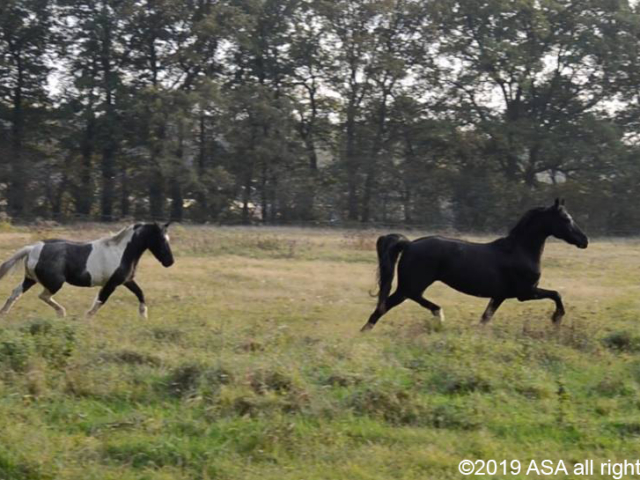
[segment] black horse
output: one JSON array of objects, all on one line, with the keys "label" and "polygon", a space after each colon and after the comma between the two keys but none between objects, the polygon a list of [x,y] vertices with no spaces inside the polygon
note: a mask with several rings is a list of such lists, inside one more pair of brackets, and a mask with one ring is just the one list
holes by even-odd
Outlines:
[{"label": "black horse", "polygon": [[[444,317],[441,307],[423,297],[423,292],[433,283],[438,280],[459,291],[471,295],[491,299],[481,319],[481,325],[488,322],[505,299],[516,298],[520,301],[550,299],[556,303],[556,309],[551,320],[558,325],[565,313],[560,294],[556,291],[537,288],[541,273],[540,264],[546,240],[550,235],[583,249],[587,247],[588,239],[565,209],[563,200],[556,199],[553,206],[532,209],[525,214],[507,236],[485,244],[433,236],[420,238],[412,242],[400,234],[391,234],[379,237],[377,241],[377,250],[379,262],[379,282],[378,305],[361,331],[372,329],[381,316],[407,299],[411,299],[429,310],[442,321]],[[395,265],[401,254],[398,269],[398,286],[395,292],[389,296],[394,275]]]}]

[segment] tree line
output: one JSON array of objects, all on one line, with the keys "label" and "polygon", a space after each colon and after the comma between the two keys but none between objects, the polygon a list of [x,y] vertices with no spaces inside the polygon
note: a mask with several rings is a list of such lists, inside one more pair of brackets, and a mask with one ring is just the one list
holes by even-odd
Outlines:
[{"label": "tree line", "polygon": [[38,218],[115,220],[127,218],[166,219],[195,222],[278,223],[403,224],[475,230],[501,230],[527,208],[564,195],[570,210],[593,232],[634,233],[640,229],[636,185],[640,180],[638,125],[640,117],[640,13],[636,4],[627,0],[4,0],[0,7],[0,209],[16,221]]}]

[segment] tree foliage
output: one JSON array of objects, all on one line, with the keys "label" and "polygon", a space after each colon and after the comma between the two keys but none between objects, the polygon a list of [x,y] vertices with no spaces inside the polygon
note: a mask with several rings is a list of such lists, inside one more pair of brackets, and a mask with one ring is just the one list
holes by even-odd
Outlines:
[{"label": "tree foliage", "polygon": [[484,230],[504,228],[523,209],[564,194],[580,218],[594,230],[633,234],[640,226],[634,186],[638,179],[638,104],[640,20],[637,4],[622,0],[243,0],[6,0],[0,7],[0,197],[4,211],[15,219],[168,218],[198,222],[317,222],[402,223]]}]

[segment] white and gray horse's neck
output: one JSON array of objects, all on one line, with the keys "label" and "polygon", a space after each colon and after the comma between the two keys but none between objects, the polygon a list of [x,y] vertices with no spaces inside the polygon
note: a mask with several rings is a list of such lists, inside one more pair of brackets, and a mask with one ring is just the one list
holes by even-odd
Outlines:
[{"label": "white and gray horse's neck", "polygon": [[133,224],[123,228],[112,236],[101,238],[93,242],[91,242],[95,250],[104,252],[105,260],[108,259],[109,263],[117,263],[126,268],[138,261],[147,248],[147,240],[144,229],[142,224]]}]

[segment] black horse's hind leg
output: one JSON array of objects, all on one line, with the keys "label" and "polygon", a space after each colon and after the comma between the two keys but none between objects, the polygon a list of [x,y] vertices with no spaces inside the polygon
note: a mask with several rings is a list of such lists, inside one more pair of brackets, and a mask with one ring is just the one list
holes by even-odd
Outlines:
[{"label": "black horse's hind leg", "polygon": [[504,301],[504,298],[492,298],[489,303],[484,312],[481,318],[480,324],[484,325],[490,321],[495,313]]},{"label": "black horse's hind leg", "polygon": [[384,306],[378,306],[371,315],[367,323],[361,328],[361,332],[363,332],[372,329],[380,318],[387,312],[401,303],[407,298],[397,290],[393,294],[388,297],[384,303]]},{"label": "black horse's hind leg", "polygon": [[538,288],[534,288],[532,291],[524,295],[518,297],[518,300],[523,301],[543,299],[550,299],[554,301],[556,305],[556,309],[551,317],[554,324],[559,325],[565,313],[565,311],[560,294],[556,291]]},{"label": "black horse's hind leg", "polygon": [[412,296],[411,299],[423,307],[431,311],[434,316],[438,317],[440,323],[444,322],[444,313],[442,308],[436,304],[426,299],[422,296]]},{"label": "black horse's hind leg", "polygon": [[0,311],[0,316],[8,313],[14,303],[19,299],[21,295],[27,292],[35,283],[37,282],[29,278],[25,277],[22,283],[15,288],[10,296],[5,303],[3,307]]},{"label": "black horse's hind leg", "polygon": [[139,313],[141,317],[146,319],[148,315],[147,314],[147,308],[145,302],[144,294],[142,290],[139,286],[133,279],[124,283],[124,286],[130,290],[131,292],[135,294],[139,301]]}]

